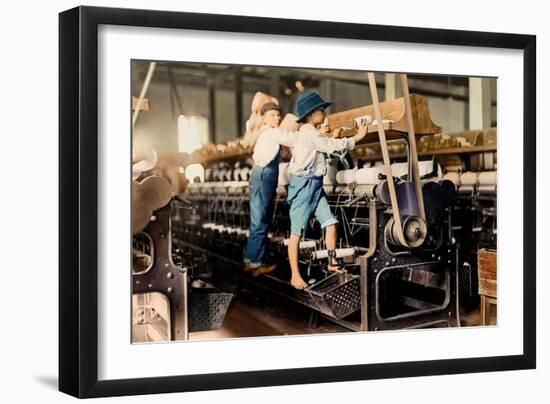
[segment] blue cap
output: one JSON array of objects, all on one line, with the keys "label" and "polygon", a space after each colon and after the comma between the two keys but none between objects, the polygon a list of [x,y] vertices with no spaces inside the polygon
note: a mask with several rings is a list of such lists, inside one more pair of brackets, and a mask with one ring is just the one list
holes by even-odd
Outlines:
[{"label": "blue cap", "polygon": [[323,100],[319,94],[315,92],[310,91],[304,93],[300,95],[297,101],[297,113],[299,117],[297,120],[298,123],[304,123],[306,117],[312,113],[316,110],[320,108],[324,109],[333,104],[324,100]]}]

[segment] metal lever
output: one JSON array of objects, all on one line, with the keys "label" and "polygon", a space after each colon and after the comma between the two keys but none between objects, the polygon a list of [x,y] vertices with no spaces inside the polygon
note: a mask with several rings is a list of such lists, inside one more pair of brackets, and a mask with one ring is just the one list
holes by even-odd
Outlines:
[{"label": "metal lever", "polygon": [[178,201],[189,205],[193,205],[194,204],[190,201],[184,198],[177,194],[174,194],[173,197],[173,199]]},{"label": "metal lever", "polygon": [[355,204],[361,200],[362,199],[366,199],[368,195],[365,193],[352,199],[345,203],[347,204],[343,205],[346,207],[349,207]]}]

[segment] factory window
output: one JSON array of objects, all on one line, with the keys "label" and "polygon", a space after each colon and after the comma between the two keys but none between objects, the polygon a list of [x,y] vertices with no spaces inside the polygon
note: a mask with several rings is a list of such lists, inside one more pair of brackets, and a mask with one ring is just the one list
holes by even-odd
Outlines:
[{"label": "factory window", "polygon": [[190,153],[200,148],[208,142],[208,122],[207,117],[191,115],[186,117],[184,114],[178,116],[178,151],[181,153]]}]

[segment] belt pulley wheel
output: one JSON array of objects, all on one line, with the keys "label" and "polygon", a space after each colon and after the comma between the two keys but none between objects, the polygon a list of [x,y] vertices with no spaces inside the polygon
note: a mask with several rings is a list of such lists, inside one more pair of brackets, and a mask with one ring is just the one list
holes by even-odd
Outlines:
[{"label": "belt pulley wheel", "polygon": [[[402,219],[403,229],[403,234],[407,245],[403,245],[403,247],[416,248],[422,245],[425,240],[427,233],[427,227],[425,221],[421,218],[417,216],[407,216]],[[386,234],[392,244],[397,245],[402,245],[399,241],[398,234],[399,230],[396,225],[393,216],[388,222],[386,226],[387,231]]]}]

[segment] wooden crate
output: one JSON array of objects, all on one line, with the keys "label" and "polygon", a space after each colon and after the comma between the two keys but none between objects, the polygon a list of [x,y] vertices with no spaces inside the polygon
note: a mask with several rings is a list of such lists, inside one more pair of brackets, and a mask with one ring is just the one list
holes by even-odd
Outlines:
[{"label": "wooden crate", "polygon": [[493,250],[483,249],[478,250],[478,267],[479,289],[479,294],[482,295],[497,298],[497,252]]}]

